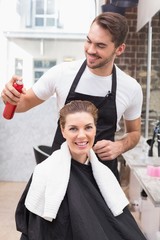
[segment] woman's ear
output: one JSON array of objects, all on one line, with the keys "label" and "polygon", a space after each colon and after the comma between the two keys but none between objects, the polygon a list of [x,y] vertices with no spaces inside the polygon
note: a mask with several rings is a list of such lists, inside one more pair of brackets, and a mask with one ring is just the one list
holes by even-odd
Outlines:
[{"label": "woman's ear", "polygon": [[60,125],[62,136],[66,139],[65,137],[64,128]]}]

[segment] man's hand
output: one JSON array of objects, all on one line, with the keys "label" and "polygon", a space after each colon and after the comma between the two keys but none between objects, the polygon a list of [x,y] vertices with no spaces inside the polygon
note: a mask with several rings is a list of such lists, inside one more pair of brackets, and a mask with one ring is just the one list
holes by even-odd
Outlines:
[{"label": "man's hand", "polygon": [[[1,96],[4,103],[8,102],[14,105],[17,105],[20,99],[21,93],[20,93],[13,87],[13,83],[17,81],[18,80],[22,80],[22,78],[18,76],[13,76],[11,80],[7,83],[6,83],[5,87],[2,91]],[[23,95],[24,93],[25,95],[25,91],[26,92],[24,88],[22,90]]]},{"label": "man's hand", "polygon": [[93,148],[93,149],[98,156],[101,160],[112,160],[116,158],[123,153],[135,147],[139,140],[141,135],[141,119],[140,117],[136,119],[129,121],[125,120],[125,125],[126,133],[119,139],[114,142],[113,142],[109,140],[101,140],[96,143]]},{"label": "man's hand", "polygon": [[101,160],[112,160],[116,158],[118,156],[123,152],[122,145],[123,144],[119,141],[114,142],[107,140],[100,140],[102,141],[98,141],[94,146],[93,149],[98,156]]}]

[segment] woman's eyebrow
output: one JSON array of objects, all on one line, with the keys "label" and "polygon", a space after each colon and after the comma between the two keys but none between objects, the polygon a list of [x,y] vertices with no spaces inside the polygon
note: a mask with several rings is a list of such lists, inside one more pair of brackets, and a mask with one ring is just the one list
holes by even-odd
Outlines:
[{"label": "woman's eyebrow", "polygon": [[76,127],[76,125],[70,124],[72,125],[68,125],[68,127]]}]

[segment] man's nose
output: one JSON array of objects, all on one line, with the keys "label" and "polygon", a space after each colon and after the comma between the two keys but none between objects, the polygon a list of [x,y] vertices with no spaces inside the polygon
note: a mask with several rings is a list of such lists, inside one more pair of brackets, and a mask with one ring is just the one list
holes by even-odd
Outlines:
[{"label": "man's nose", "polygon": [[90,44],[88,48],[88,53],[90,53],[95,54],[96,52],[96,48],[94,44]]}]

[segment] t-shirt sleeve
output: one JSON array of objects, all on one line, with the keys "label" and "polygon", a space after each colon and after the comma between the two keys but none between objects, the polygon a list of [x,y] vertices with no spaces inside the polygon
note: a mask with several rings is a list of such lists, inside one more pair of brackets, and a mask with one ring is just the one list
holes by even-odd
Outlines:
[{"label": "t-shirt sleeve", "polygon": [[46,100],[55,94],[56,88],[56,84],[59,80],[61,73],[61,65],[56,65],[43,74],[39,80],[32,86],[32,89],[35,94],[38,98],[42,100]]},{"label": "t-shirt sleeve", "polygon": [[134,93],[129,106],[124,113],[124,119],[129,120],[133,120],[139,118],[141,115],[142,108],[143,98],[142,88],[141,88],[140,84],[137,83]]}]

